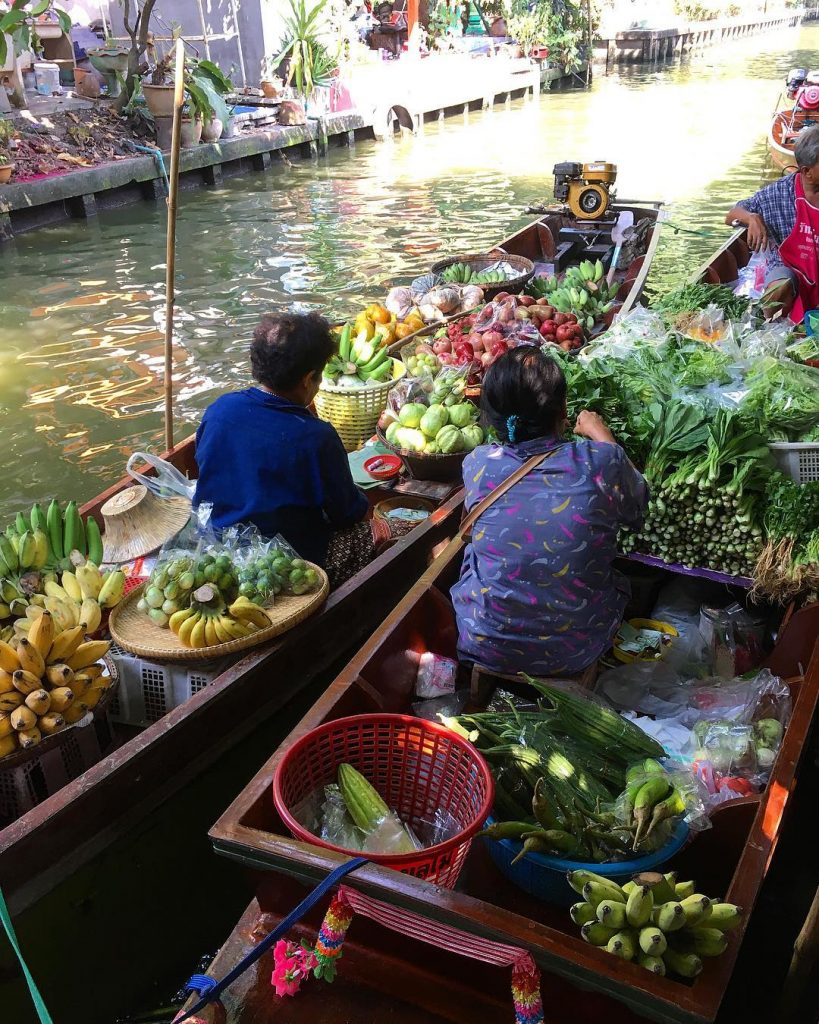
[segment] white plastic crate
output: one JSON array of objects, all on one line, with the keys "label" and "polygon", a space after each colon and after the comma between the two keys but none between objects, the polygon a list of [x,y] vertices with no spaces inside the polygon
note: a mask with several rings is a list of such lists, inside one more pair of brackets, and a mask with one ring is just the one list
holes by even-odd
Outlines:
[{"label": "white plastic crate", "polygon": [[89,724],[77,724],[59,735],[60,741],[57,745],[49,744],[43,751],[36,747],[22,764],[3,769],[0,761],[0,826],[21,816],[65,786],[99,761],[114,748],[114,736],[110,716],[112,700],[102,709],[97,711]]},{"label": "white plastic crate", "polygon": [[819,442],[804,442],[798,443],[772,442],[768,445],[780,472],[789,476],[797,484],[819,481]]},{"label": "white plastic crate", "polygon": [[119,685],[110,705],[112,721],[145,728],[157,721],[174,708],[182,704],[213,681],[234,658],[229,657],[210,662],[191,664],[148,661],[131,654],[114,643],[108,654],[119,670]]}]

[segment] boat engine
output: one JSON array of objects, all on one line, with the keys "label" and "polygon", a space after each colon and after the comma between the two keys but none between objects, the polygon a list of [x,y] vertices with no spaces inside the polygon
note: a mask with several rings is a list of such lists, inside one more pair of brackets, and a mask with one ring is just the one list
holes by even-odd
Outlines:
[{"label": "boat engine", "polygon": [[583,220],[599,220],[605,216],[614,197],[614,184],[617,172],[616,165],[602,161],[590,163],[562,162],[555,165],[553,171],[555,177],[554,194],[558,201],[567,205],[571,213],[577,218]]},{"label": "boat engine", "polygon": [[819,85],[812,85],[806,84],[799,89],[796,95],[795,105],[796,109],[804,111],[815,111],[819,110]]},{"label": "boat engine", "polygon": [[787,94],[790,99],[795,99],[797,92],[806,82],[808,75],[807,69],[803,68],[795,68],[790,70],[787,76],[786,81]]}]

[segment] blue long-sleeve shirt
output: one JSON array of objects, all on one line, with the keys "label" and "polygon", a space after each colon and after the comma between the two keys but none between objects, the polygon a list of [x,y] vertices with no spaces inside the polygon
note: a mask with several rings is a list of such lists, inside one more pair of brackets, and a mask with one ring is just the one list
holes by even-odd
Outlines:
[{"label": "blue long-sleeve shirt", "polygon": [[324,565],[331,533],[360,521],[367,513],[368,501],[354,483],[342,443],[334,428],[304,408],[253,387],[221,396],[206,410],[196,436],[196,455],[199,471],[195,502],[213,504],[212,523],[221,528],[240,522],[254,523],[265,536],[282,535],[303,558]]}]

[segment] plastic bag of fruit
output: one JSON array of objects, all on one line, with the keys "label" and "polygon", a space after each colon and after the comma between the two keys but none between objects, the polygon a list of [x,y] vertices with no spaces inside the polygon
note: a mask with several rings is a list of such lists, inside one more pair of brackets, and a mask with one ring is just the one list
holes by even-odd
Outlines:
[{"label": "plastic bag of fruit", "polygon": [[431,344],[426,340],[418,340],[402,347],[400,351],[400,359],[406,365],[408,374],[412,378],[428,376],[433,377],[440,371],[441,361],[435,353]]},{"label": "plastic bag of fruit", "polygon": [[193,592],[207,583],[213,584],[227,603],[233,601],[239,593],[238,575],[233,553],[222,545],[201,539],[194,548],[171,546],[162,549],[138,603],[138,609],[146,614],[158,626],[167,627],[171,616],[189,606]]},{"label": "plastic bag of fruit", "polygon": [[253,543],[241,548],[237,561],[238,594],[259,605],[269,607],[279,594],[299,596],[315,592],[321,585],[321,576],[311,565],[302,559],[291,545],[280,534],[268,539],[257,533]]}]

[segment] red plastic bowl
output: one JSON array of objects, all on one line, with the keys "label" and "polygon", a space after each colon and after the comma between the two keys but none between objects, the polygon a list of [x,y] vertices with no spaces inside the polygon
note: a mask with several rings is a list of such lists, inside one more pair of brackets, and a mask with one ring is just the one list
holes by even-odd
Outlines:
[{"label": "red plastic bowl", "polygon": [[394,478],[400,473],[402,465],[402,460],[397,455],[387,454],[380,454],[367,459],[363,464],[364,470],[373,478],[377,480],[388,480]]}]

